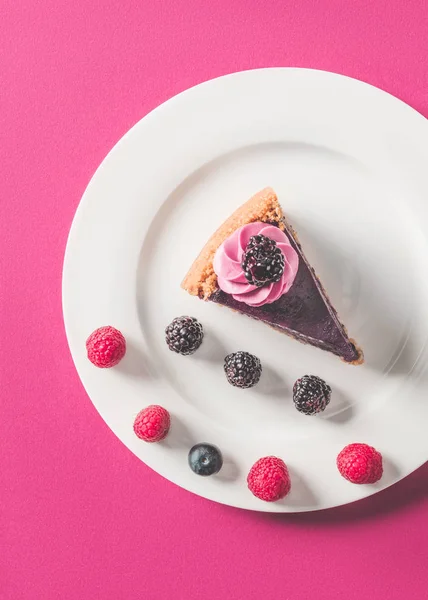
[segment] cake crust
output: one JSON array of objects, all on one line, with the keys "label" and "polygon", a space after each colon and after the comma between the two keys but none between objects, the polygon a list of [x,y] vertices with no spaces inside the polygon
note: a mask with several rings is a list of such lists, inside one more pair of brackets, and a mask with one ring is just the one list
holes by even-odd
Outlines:
[{"label": "cake crust", "polygon": [[181,285],[187,292],[200,298],[206,300],[218,289],[216,275],[213,268],[213,262],[215,254],[220,245],[237,229],[252,222],[265,222],[276,223],[283,230],[283,213],[273,188],[267,187],[253,196],[233,213],[210,238],[189,270]]}]

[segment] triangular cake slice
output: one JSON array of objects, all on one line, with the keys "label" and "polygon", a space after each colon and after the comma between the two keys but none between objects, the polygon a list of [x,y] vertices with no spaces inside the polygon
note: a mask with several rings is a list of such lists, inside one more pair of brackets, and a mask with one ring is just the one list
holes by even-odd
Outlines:
[{"label": "triangular cake slice", "polygon": [[[269,187],[259,192],[234,212],[211,237],[190,269],[182,284],[183,288],[191,294],[233,309],[260,321],[302,342],[336,354],[345,362],[356,365],[363,363],[363,353],[354,340],[350,339],[320,281],[305,256],[295,233],[284,217],[275,192]],[[261,271],[257,272],[257,266],[262,265]]]}]

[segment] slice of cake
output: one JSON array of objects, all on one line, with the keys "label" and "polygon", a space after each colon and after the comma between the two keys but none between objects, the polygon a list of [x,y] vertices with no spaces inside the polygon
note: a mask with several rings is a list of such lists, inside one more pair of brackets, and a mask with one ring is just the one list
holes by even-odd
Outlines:
[{"label": "slice of cake", "polygon": [[348,335],[314,270],[306,258],[295,233],[285,219],[275,192],[269,187],[259,192],[234,212],[211,237],[191,267],[182,284],[183,288],[191,294],[228,307],[261,321],[278,330],[300,341],[334,353],[347,363],[356,365],[363,363],[363,352]]}]

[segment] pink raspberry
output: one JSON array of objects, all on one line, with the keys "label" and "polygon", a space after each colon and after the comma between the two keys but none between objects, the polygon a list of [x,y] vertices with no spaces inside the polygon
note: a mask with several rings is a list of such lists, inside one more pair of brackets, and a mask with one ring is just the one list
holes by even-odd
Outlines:
[{"label": "pink raspberry", "polygon": [[166,409],[158,405],[150,405],[139,412],[135,419],[133,428],[136,435],[141,439],[147,442],[158,442],[164,439],[168,433],[170,428],[170,414]]},{"label": "pink raspberry", "polygon": [[96,366],[100,368],[109,368],[117,365],[124,356],[126,351],[126,342],[124,337],[121,332],[111,326],[105,326],[97,329],[87,339],[86,344],[88,359]]},{"label": "pink raspberry", "polygon": [[342,476],[349,481],[356,484],[371,484],[376,482],[382,477],[383,471],[382,456],[375,448],[363,443],[354,443],[345,447],[339,454],[337,458],[337,467]]},{"label": "pink raspberry", "polygon": [[254,495],[262,500],[269,502],[273,502],[285,497],[290,492],[291,484],[289,473],[284,461],[279,458],[272,456],[267,456],[259,459],[252,467],[247,477],[248,488]]}]

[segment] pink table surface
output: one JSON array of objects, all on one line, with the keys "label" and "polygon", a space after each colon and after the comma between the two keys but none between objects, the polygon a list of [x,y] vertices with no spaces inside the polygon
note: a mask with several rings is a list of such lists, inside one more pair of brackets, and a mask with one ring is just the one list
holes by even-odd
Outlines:
[{"label": "pink table surface", "polygon": [[0,422],[0,599],[5,600],[143,600],[243,599],[248,600],[427,599],[428,465],[391,489],[358,504],[318,514],[278,516],[239,511],[201,499],[167,482],[134,457],[107,428],[86,396],[72,363],[64,333],[61,308],[61,272],[65,243],[75,209],[91,175],[114,143],[139,119],[170,96],[204,80],[241,69],[282,65],[314,67],[348,74],[388,90],[428,116],[428,10],[425,0],[210,0],[170,0],[28,1],[4,0],[0,22],[1,93],[0,302],[0,372],[2,411]]}]

